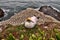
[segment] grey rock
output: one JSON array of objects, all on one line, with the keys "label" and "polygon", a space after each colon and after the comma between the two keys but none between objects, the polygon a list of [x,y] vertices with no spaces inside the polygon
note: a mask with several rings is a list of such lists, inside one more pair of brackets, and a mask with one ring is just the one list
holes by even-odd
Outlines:
[{"label": "grey rock", "polygon": [[51,7],[52,6],[40,6],[42,7],[38,10],[40,11],[47,15],[51,16],[60,21],[60,12],[59,12]]}]

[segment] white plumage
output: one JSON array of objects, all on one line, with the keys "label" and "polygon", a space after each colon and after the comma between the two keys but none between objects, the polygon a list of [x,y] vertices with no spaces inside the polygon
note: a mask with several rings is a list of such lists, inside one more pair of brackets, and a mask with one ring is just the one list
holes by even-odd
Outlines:
[{"label": "white plumage", "polygon": [[26,19],[25,23],[25,27],[28,28],[33,28],[36,24],[38,20],[36,16],[33,16],[28,19],[31,21],[27,21]]}]

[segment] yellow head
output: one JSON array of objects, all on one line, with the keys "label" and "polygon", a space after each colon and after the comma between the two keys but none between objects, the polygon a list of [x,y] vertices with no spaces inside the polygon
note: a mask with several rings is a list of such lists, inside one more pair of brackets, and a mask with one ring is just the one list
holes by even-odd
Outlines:
[{"label": "yellow head", "polygon": [[27,17],[27,21],[31,21],[31,20],[30,16],[28,19]]}]

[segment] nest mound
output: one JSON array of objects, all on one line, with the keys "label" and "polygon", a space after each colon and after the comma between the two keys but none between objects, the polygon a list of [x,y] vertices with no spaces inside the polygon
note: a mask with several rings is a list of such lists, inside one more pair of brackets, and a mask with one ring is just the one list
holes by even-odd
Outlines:
[{"label": "nest mound", "polygon": [[[54,40],[57,39],[56,36],[55,37],[57,30],[59,34],[60,32],[60,21],[58,21],[52,17],[44,14],[44,13],[37,11],[31,8],[26,8],[28,9],[24,10],[13,16],[8,20],[0,22],[1,26],[0,24],[0,28],[2,28],[3,29],[1,33],[0,32],[0,36],[1,34],[0,39],[8,39],[9,40],[10,39],[11,40],[10,36],[11,37],[16,40],[19,39],[17,40],[21,39],[22,35],[23,36],[22,40],[31,40],[32,37],[33,39],[34,40],[40,39],[38,40],[42,39],[40,40],[45,40],[54,39]],[[39,16],[40,17],[37,24],[39,25],[37,25],[33,28],[32,29],[28,29],[24,27],[24,23],[23,25],[20,23],[23,23],[27,17],[30,17],[34,15],[36,15],[38,17]],[[58,36],[59,36],[59,35],[58,34]],[[44,38],[45,36],[45,39]]]},{"label": "nest mound", "polygon": [[37,24],[40,25],[40,24],[44,24],[46,22],[59,22],[60,24],[60,21],[58,21],[52,17],[44,14],[45,13],[43,13],[39,11],[34,10],[33,8],[27,8],[27,9],[20,12],[13,16],[9,19],[5,21],[0,22],[0,28],[2,28],[4,30],[7,26],[7,24],[10,24],[14,26],[19,25],[20,25],[25,21],[27,17],[32,17],[30,16],[36,15],[38,17],[39,16],[40,17]]}]

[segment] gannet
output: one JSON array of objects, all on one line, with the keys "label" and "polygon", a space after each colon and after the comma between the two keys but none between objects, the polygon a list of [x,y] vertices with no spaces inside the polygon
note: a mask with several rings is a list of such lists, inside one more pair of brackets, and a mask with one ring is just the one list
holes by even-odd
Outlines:
[{"label": "gannet", "polygon": [[28,19],[24,22],[26,23],[24,24],[26,28],[32,28],[36,25],[39,18],[38,16],[37,18],[34,14],[34,16],[27,18]]}]

